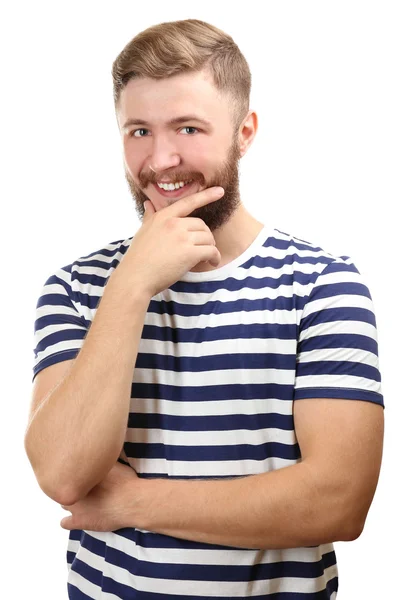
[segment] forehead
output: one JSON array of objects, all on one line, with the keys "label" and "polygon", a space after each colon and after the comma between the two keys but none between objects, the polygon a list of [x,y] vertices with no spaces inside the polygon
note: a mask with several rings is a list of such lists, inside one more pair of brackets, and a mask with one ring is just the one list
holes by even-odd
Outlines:
[{"label": "forehead", "polygon": [[214,121],[223,119],[229,122],[229,118],[227,109],[228,99],[215,88],[210,75],[203,72],[197,73],[186,73],[163,79],[139,78],[130,80],[121,93],[118,109],[118,120],[121,128],[128,119],[140,119],[155,125],[161,125],[172,118],[187,114],[193,114],[210,121]]}]

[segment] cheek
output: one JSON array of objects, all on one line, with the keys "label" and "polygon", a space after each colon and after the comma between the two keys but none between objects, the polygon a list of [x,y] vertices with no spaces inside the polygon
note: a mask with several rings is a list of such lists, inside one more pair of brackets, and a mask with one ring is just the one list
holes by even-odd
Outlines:
[{"label": "cheek", "polygon": [[213,170],[213,166],[215,163],[214,152],[211,151],[209,145],[206,148],[205,144],[197,143],[198,144],[193,144],[189,150],[182,152],[181,156],[183,163],[186,163],[189,168],[195,172],[202,173],[206,177]]}]

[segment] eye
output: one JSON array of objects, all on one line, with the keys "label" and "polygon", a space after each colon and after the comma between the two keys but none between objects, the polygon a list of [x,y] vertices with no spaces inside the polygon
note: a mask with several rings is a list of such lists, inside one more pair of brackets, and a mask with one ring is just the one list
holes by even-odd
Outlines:
[{"label": "eye", "polygon": [[142,128],[140,129],[134,130],[129,133],[129,136],[132,137],[145,137],[140,135],[139,136],[135,135],[137,131],[138,132],[149,131],[146,129]]},{"label": "eye", "polygon": [[186,126],[181,129],[190,129],[194,130],[193,129],[197,131],[199,131],[196,127],[190,126]]}]

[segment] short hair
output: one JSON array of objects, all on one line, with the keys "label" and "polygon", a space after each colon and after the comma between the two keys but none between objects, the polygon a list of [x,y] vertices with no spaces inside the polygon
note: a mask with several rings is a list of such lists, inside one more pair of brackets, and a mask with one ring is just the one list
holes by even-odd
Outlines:
[{"label": "short hair", "polygon": [[231,36],[209,23],[195,19],[187,19],[157,24],[137,34],[124,48],[113,62],[112,69],[114,104],[117,111],[121,92],[130,80],[139,77],[161,79],[184,73],[208,71],[217,90],[227,95],[232,103],[232,123],[236,134],[248,112],[251,87],[251,75],[248,63]]}]

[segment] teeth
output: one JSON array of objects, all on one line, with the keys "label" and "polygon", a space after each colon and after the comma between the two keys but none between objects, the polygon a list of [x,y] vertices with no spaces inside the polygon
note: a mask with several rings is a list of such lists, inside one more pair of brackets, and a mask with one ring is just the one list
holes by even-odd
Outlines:
[{"label": "teeth", "polygon": [[157,183],[158,187],[165,190],[170,191],[181,188],[182,187],[188,183],[192,182],[191,181],[187,182],[182,182],[182,181],[174,184],[172,183]]}]

